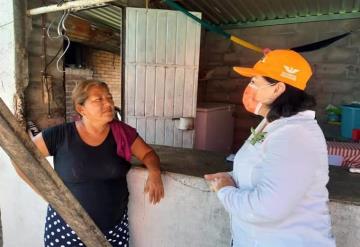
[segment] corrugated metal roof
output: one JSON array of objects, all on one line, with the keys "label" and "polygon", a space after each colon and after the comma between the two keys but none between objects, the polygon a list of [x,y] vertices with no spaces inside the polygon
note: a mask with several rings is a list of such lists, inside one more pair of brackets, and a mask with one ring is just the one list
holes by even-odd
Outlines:
[{"label": "corrugated metal roof", "polygon": [[[190,11],[203,12],[203,18],[226,29],[258,26],[262,26],[303,22],[333,20],[338,19],[360,18],[360,0],[264,0],[177,0],[176,2]],[[99,25],[104,25],[120,32],[122,26],[121,7],[126,5],[128,1],[120,0],[106,6],[79,11],[73,14],[91,21]],[[154,7],[167,8],[169,7],[160,0],[152,0],[150,6]]]},{"label": "corrugated metal roof", "polygon": [[[72,15],[80,17],[89,21],[98,26],[101,26],[113,29],[116,32],[121,32],[122,22],[122,7],[127,7],[128,0],[119,0],[105,4],[105,6],[91,8],[75,11],[77,12],[72,12]],[[48,4],[58,4],[61,0],[47,0]],[[74,1],[76,0],[68,0],[65,2]]]},{"label": "corrugated metal roof", "polygon": [[100,25],[98,24],[103,25],[109,27],[115,31],[120,32],[122,25],[122,8],[114,5],[106,5],[108,6],[83,10],[81,11],[75,12],[74,15],[81,17],[94,23]]},{"label": "corrugated metal roof", "polygon": [[292,23],[327,20],[356,18],[360,18],[360,0],[283,0],[220,0],[182,0],[180,1],[175,1],[191,11],[198,11],[203,13],[204,18],[215,24],[220,25],[225,28],[235,28],[281,24]]}]

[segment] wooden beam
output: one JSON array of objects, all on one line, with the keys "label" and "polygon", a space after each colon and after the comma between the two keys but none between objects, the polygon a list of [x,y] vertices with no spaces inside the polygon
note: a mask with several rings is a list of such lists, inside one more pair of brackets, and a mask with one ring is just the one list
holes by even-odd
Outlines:
[{"label": "wooden beam", "polygon": [[37,8],[31,9],[27,11],[27,15],[31,15],[29,16],[43,14],[47,13],[60,11],[65,10],[78,10],[86,8],[93,7],[105,6],[105,4],[110,2],[114,2],[116,0],[77,0],[75,1],[65,2],[61,5],[59,6],[56,4],[51,5]]},{"label": "wooden beam", "polygon": [[106,240],[104,236],[76,199],[67,188],[55,172],[47,161],[41,154],[0,97],[0,145],[3,149],[33,185],[36,190],[41,194],[44,199],[50,203],[52,207],[56,210],[77,234],[87,247],[111,247],[110,243]]}]

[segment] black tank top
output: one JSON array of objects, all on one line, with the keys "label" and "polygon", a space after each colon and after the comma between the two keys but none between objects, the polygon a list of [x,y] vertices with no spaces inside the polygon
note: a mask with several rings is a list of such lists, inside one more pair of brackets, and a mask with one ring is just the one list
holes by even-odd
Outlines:
[{"label": "black tank top", "polygon": [[87,144],[80,138],[74,122],[51,127],[42,132],[43,138],[49,151],[50,155],[54,156],[54,169],[68,188],[73,194],[84,208],[100,229],[105,230],[114,226],[121,218],[128,204],[128,190],[127,186],[126,175],[130,168],[130,163],[116,154],[116,143],[111,130],[103,143],[98,146],[91,146]]}]

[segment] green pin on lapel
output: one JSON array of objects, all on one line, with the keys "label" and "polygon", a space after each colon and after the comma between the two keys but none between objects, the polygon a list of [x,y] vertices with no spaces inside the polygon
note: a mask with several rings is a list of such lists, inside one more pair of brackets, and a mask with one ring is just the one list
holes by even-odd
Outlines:
[{"label": "green pin on lapel", "polygon": [[264,140],[266,136],[267,132],[258,132],[257,134],[254,128],[251,128],[251,131],[252,137],[250,141],[251,144],[254,145],[257,143],[262,143]]}]

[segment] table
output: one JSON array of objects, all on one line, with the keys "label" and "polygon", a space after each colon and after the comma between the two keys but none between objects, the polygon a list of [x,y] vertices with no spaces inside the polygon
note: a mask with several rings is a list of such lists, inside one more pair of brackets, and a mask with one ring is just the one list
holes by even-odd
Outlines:
[{"label": "table", "polygon": [[328,141],[327,143],[328,151],[329,155],[338,155],[343,157],[344,158],[342,163],[341,166],[351,168],[360,168],[360,143],[342,142],[334,142]]}]

